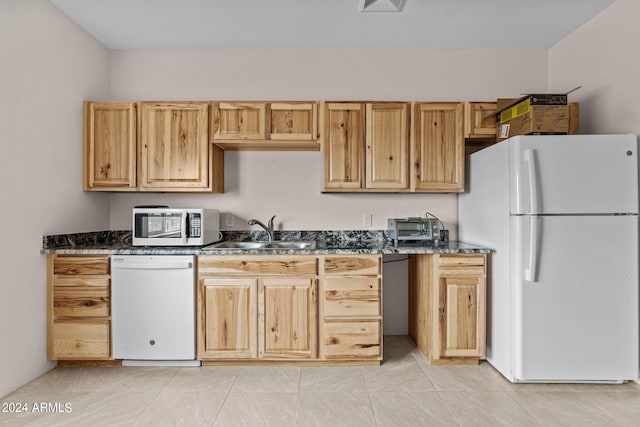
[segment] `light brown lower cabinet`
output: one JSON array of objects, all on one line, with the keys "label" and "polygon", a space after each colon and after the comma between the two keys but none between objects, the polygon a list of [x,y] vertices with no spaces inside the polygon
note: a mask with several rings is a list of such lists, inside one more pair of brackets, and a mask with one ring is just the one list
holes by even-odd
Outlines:
[{"label": "light brown lower cabinet", "polygon": [[202,360],[249,359],[276,360],[307,360],[317,358],[317,324],[316,320],[317,258],[313,256],[198,256],[198,358]]},{"label": "light brown lower cabinet", "polygon": [[382,323],[382,259],[380,255],[328,255],[320,257],[321,272],[320,289],[320,344],[320,360],[344,361],[366,360],[379,362],[383,358]]},{"label": "light brown lower cabinet", "polygon": [[486,305],[486,254],[476,254],[434,255],[427,254],[410,256],[409,287],[409,334],[430,363],[435,364],[476,364],[481,359],[485,359],[486,323],[485,315]]},{"label": "light brown lower cabinet", "polygon": [[324,363],[378,363],[382,358],[381,255],[289,256],[270,255],[228,256],[198,256],[198,358],[204,362],[259,361],[320,361]]},{"label": "light brown lower cabinet", "polygon": [[199,296],[200,314],[200,338],[198,342],[198,357],[203,358],[257,358],[257,282],[256,278],[228,278],[208,277],[200,280]]},{"label": "light brown lower cabinet", "polygon": [[108,255],[102,256],[48,255],[48,278],[47,279],[48,336],[47,355],[50,360],[106,360],[111,359],[110,259]]}]

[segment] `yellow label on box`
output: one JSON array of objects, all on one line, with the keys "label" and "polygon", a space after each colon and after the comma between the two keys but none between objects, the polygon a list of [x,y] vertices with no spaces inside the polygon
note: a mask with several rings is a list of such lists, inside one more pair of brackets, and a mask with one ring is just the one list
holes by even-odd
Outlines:
[{"label": "yellow label on box", "polygon": [[503,123],[507,121],[526,114],[530,112],[531,108],[531,103],[530,99],[527,99],[505,110],[500,113],[500,122]]}]

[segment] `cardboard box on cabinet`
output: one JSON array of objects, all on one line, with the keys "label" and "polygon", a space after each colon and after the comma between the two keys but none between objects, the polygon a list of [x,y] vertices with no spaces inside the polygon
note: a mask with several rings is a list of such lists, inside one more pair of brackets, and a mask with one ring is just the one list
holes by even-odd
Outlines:
[{"label": "cardboard box on cabinet", "polygon": [[532,94],[516,99],[498,99],[498,109],[496,113],[496,137],[498,141],[518,135],[563,134],[569,134],[569,107],[567,103],[568,94]]}]

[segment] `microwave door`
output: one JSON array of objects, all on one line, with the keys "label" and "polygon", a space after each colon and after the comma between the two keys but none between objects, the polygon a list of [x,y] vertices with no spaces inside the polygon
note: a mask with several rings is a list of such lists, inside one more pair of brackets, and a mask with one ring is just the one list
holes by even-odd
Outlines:
[{"label": "microwave door", "polygon": [[135,227],[136,237],[140,238],[161,239],[159,238],[181,239],[182,235],[181,227],[182,225],[182,216],[178,213],[135,213]]}]

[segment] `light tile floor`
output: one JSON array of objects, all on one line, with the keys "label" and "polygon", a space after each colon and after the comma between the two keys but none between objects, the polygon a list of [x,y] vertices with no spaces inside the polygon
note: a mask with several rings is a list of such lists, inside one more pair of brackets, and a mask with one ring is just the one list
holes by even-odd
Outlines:
[{"label": "light tile floor", "polygon": [[[640,385],[633,382],[620,385],[577,385],[573,384],[518,385],[509,383],[488,363],[477,366],[430,366],[407,336],[385,336],[385,362],[379,367],[235,367],[167,368],[163,367],[57,368],[0,400],[0,426],[244,426],[350,426],[464,426],[471,425],[494,426],[640,426]],[[28,412],[6,413],[20,403],[26,403]],[[33,405],[42,403],[55,411],[33,412]]]}]

